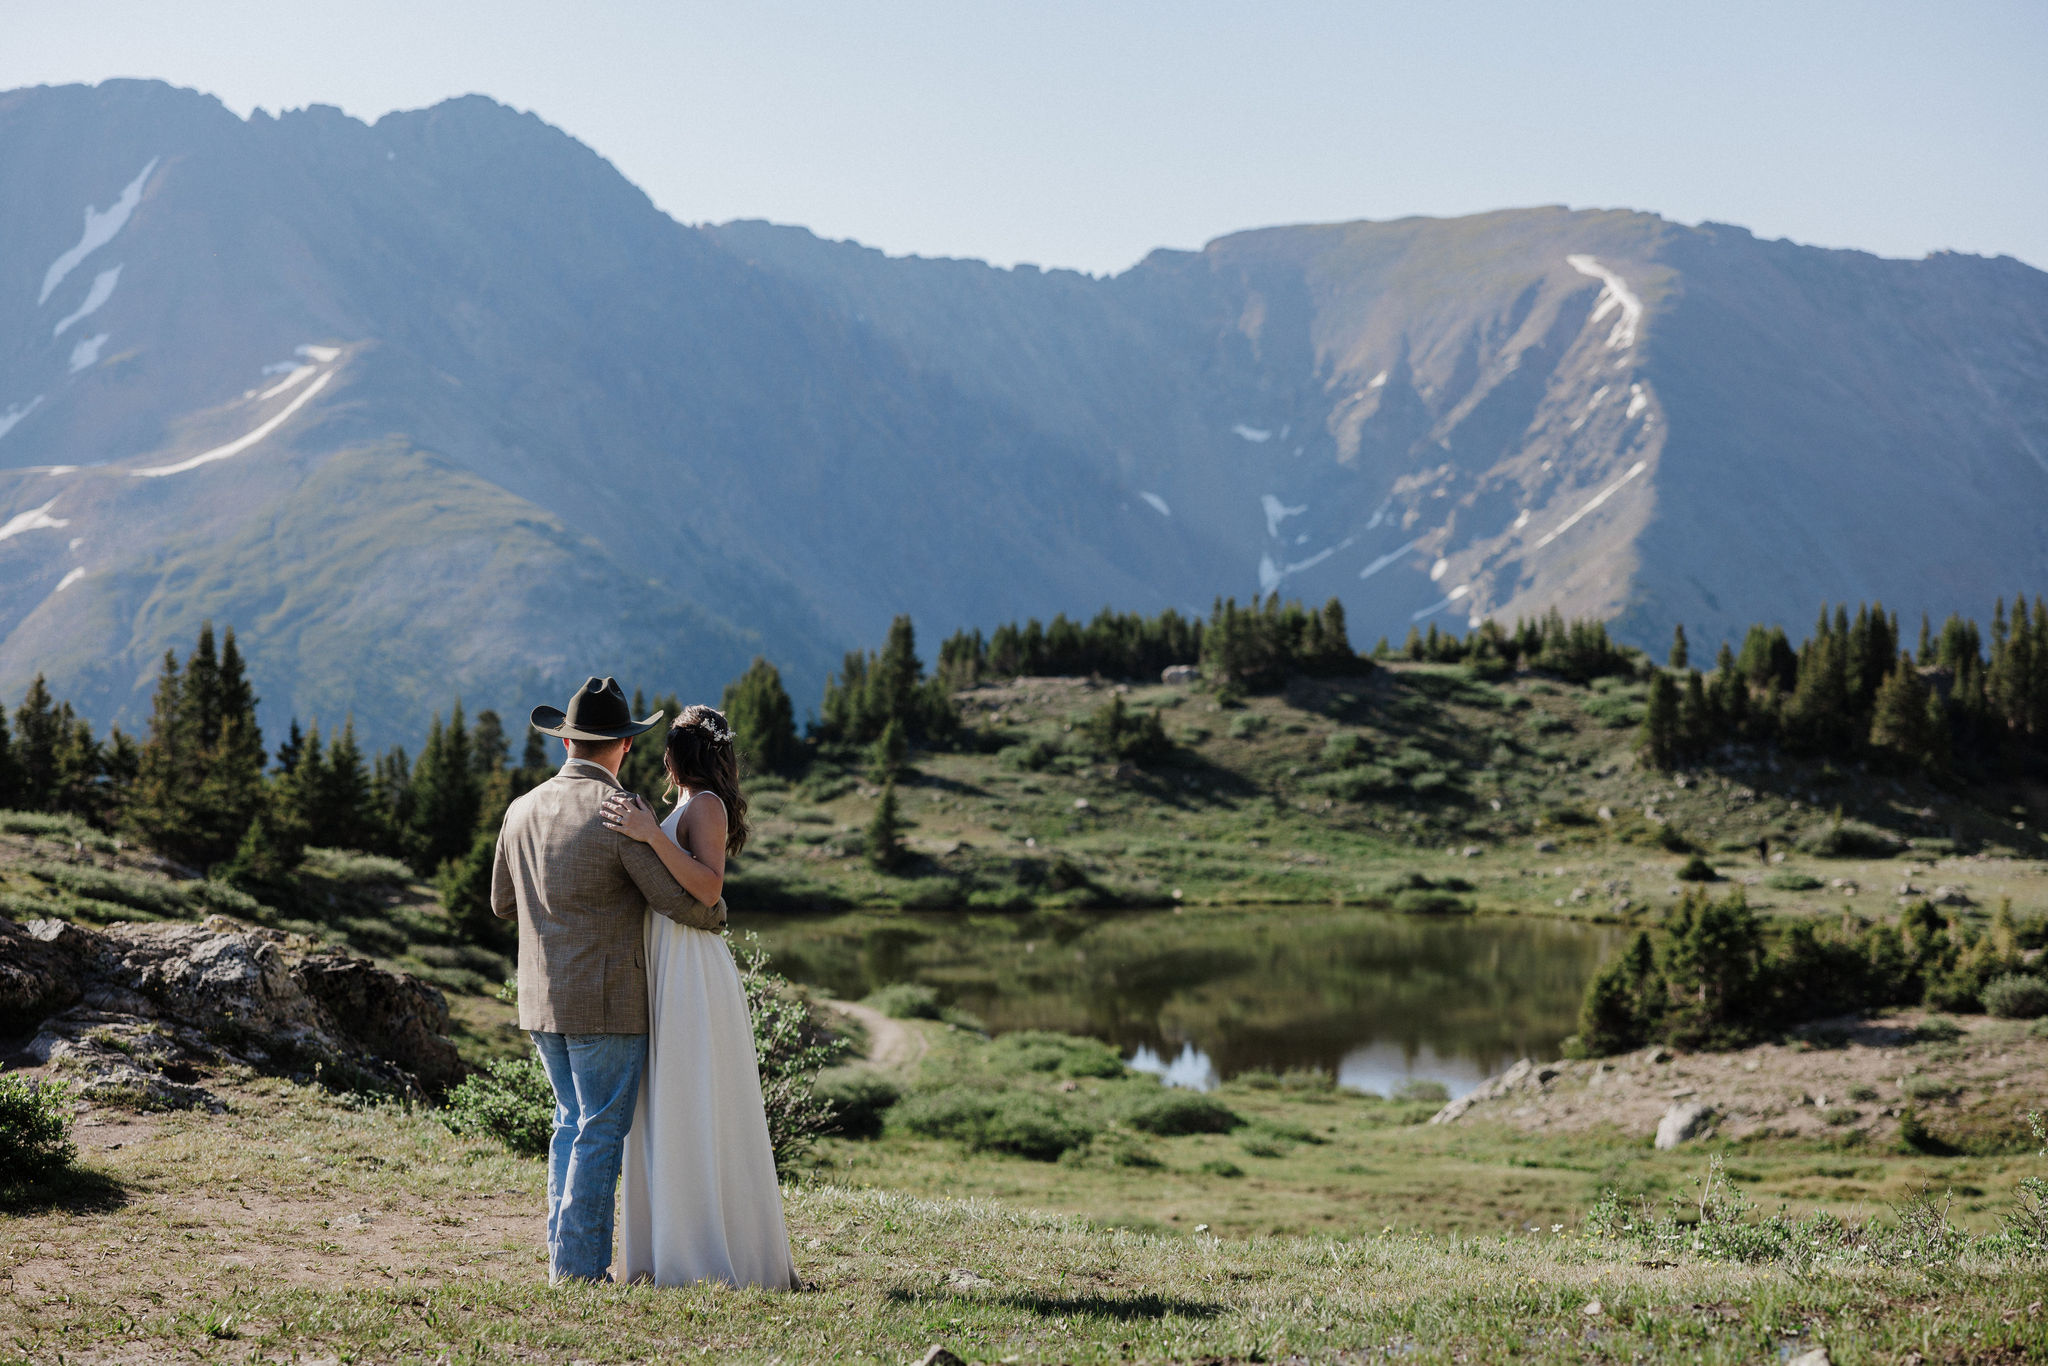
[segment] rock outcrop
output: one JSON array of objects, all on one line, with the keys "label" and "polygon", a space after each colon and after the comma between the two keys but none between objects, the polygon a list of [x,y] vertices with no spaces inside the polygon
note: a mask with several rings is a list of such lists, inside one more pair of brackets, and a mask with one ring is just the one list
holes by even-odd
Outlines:
[{"label": "rock outcrop", "polygon": [[246,927],[217,915],[200,924],[120,924],[97,930],[58,920],[0,921],[0,1028],[13,1035],[34,1031],[22,1054],[76,1078],[84,1096],[153,1108],[220,1107],[207,1081],[241,1069],[314,1080],[346,1089],[419,1097],[443,1091],[462,1076],[463,1066],[446,1034],[450,1015],[440,991],[424,983],[270,929]]}]

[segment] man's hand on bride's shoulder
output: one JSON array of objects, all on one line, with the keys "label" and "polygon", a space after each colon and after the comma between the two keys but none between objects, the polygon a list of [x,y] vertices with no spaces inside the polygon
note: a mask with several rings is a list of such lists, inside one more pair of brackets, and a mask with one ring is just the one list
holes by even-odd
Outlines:
[{"label": "man's hand on bride's shoulder", "polygon": [[606,799],[603,810],[603,819],[607,828],[640,842],[651,842],[660,832],[660,823],[650,806],[641,798],[631,793],[616,793]]}]

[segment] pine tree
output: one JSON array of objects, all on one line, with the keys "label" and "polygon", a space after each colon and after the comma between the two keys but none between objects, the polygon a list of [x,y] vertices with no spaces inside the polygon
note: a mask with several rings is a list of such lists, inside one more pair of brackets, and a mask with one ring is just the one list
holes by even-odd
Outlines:
[{"label": "pine tree", "polygon": [[1686,669],[1686,680],[1679,704],[1678,751],[1687,761],[1697,762],[1705,758],[1718,736],[1720,727],[1698,670]]},{"label": "pine tree", "polygon": [[1670,674],[1659,670],[1651,680],[1644,719],[1638,737],[1638,747],[1652,767],[1665,771],[1676,765],[1681,740],[1679,691]]},{"label": "pine tree", "polygon": [[486,709],[479,712],[471,728],[470,745],[470,765],[480,782],[505,768],[509,755],[509,747],[502,719],[494,710]]},{"label": "pine tree", "polygon": [[1668,658],[1668,667],[1675,671],[1685,671],[1689,666],[1689,653],[1686,634],[1682,623],[1675,626],[1673,639]]},{"label": "pine tree", "polygon": [[865,831],[865,857],[874,869],[885,873],[893,871],[903,863],[906,853],[901,837],[903,826],[899,812],[894,779],[885,783],[878,805]]},{"label": "pine tree", "polygon": [[[720,705],[734,731],[736,744],[743,760],[756,772],[787,772],[797,766],[800,756],[792,703],[774,664],[757,655],[744,675],[725,686]],[[963,667],[956,661],[950,671],[957,676]],[[972,642],[978,649],[980,637],[977,632]],[[949,671],[942,666],[942,677]]]},{"label": "pine tree", "polygon": [[4,705],[0,705],[0,810],[25,809],[27,805]]},{"label": "pine tree", "polygon": [[313,825],[319,843],[368,852],[387,844],[379,825],[376,799],[353,728],[352,716],[346,721],[342,733],[328,749],[319,780]]},{"label": "pine tree", "polygon": [[304,750],[304,739],[299,722],[295,717],[291,720],[287,740],[276,751],[276,761],[279,771],[289,775],[299,763]]},{"label": "pine tree", "polygon": [[1930,732],[1929,693],[1911,657],[1901,654],[1892,672],[1886,675],[1876,693],[1869,739],[1872,746],[1892,753],[1912,764],[1926,765],[1931,762],[1936,748]]},{"label": "pine tree", "polygon": [[[258,700],[249,682],[232,627],[224,631],[211,711],[215,728],[212,744],[202,751],[206,759],[196,802],[196,832],[203,843],[196,851],[206,866],[233,856],[265,800],[264,775],[267,757],[256,715]],[[188,665],[188,683],[194,674]]]},{"label": "pine tree", "polygon": [[907,732],[899,717],[891,719],[869,749],[868,756],[870,775],[875,781],[892,784],[904,767],[909,748]]},{"label": "pine tree", "polygon": [[529,724],[527,728],[520,761],[520,770],[530,784],[544,781],[550,766],[546,743],[549,738]]},{"label": "pine tree", "polygon": [[467,852],[476,829],[480,803],[480,785],[470,763],[468,732],[459,699],[446,725],[436,713],[408,785],[411,807],[405,838],[408,859],[423,876],[431,876],[442,864]]},{"label": "pine tree", "polygon": [[44,676],[38,672],[15,716],[15,739],[12,747],[23,808],[39,811],[54,811],[59,787],[59,753],[67,723],[49,692]]}]

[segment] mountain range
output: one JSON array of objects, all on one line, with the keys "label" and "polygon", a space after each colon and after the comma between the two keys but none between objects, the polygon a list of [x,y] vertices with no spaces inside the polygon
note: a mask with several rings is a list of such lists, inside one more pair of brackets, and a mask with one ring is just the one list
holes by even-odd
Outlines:
[{"label": "mountain range", "polygon": [[454,696],[516,712],[598,671],[656,690],[710,698],[758,652],[782,665],[802,708],[841,656],[908,611],[927,635],[1057,611],[1204,609],[1216,595],[1343,598],[1355,640],[1561,609],[1659,650],[1676,623],[1710,643],[1759,618],[1801,628],[1822,600],[1877,598],[1917,619],[2048,585],[2048,275],[2008,258],[1881,259],[1632,212],[1530,208],[1467,217],[1267,228],[1152,256],[1114,277],[898,256],[768,223],[679,224],[590,149],[535,117],[474,96],[365,123],[326,107],[240,118],[209,96],[150,81],[0,93],[0,696],[16,696],[37,671],[96,720],[140,724],[160,655],[209,619],[237,626],[271,725],[352,715],[371,742],[410,737]]}]

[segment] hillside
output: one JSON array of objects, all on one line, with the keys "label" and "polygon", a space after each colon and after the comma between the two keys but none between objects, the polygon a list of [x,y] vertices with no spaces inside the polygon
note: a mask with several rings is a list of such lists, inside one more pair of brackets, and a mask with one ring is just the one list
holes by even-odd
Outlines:
[{"label": "hillside", "polygon": [[474,96],[364,124],[325,107],[239,120],[211,98],[148,81],[0,93],[0,315],[0,695],[17,695],[39,669],[96,722],[139,723],[156,659],[208,617],[241,625],[268,725],[354,713],[373,747],[411,734],[451,692],[510,714],[596,670],[701,697],[763,652],[811,699],[840,654],[906,609],[930,630],[1059,610],[1204,608],[1215,594],[1343,597],[1356,637],[1400,636],[1412,621],[1565,612],[1604,617],[1632,644],[1659,645],[1676,622],[1711,643],[1758,616],[1797,624],[1815,601],[1870,597],[1937,617],[2048,570],[2048,532],[2027,512],[2048,497],[2048,277],[2008,260],[1887,261],[1629,213],[1523,209],[1473,217],[1265,229],[1150,258],[1116,278],[904,258],[755,223],[689,228],[666,217],[598,155],[532,116]]}]

